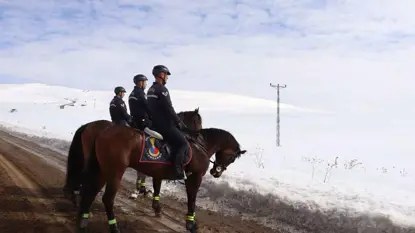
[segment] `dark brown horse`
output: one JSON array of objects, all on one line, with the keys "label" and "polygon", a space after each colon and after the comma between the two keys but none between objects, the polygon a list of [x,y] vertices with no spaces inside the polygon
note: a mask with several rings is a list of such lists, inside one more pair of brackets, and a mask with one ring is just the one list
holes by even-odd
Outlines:
[{"label": "dark brown horse", "polygon": [[[137,131],[121,125],[111,125],[97,136],[92,151],[87,171],[83,180],[81,192],[81,203],[78,215],[78,232],[86,232],[90,207],[96,196],[103,186],[106,186],[102,200],[105,206],[109,227],[111,233],[120,232],[116,223],[113,207],[116,194],[120,186],[122,177],[127,168],[131,167],[153,178],[153,208],[156,214],[160,214],[160,187],[163,179],[173,179],[174,170],[167,151],[160,142]],[[193,136],[188,136],[189,150],[186,154],[185,169],[188,176],[185,182],[188,200],[188,210],[186,218],[186,229],[193,233],[197,232],[195,217],[195,209],[196,197],[203,177],[209,168],[210,159],[214,153],[216,158],[210,173],[216,178],[220,177],[224,170],[247,150],[241,150],[239,144],[232,134],[222,129],[209,128],[198,131],[199,135],[204,138],[202,144]]]},{"label": "dark brown horse", "polygon": [[[78,128],[75,133],[72,141],[70,147],[67,160],[67,165],[66,182],[63,189],[65,196],[71,200],[76,206],[76,198],[80,188],[82,175],[85,172],[91,151],[92,146],[97,135],[109,126],[113,124],[111,121],[105,120],[97,120],[83,125]],[[185,111],[178,113],[178,116],[189,129],[198,130],[202,128],[202,119],[199,113],[199,107],[192,111]],[[138,180],[141,180],[141,185],[145,185],[145,175],[138,175]]]}]

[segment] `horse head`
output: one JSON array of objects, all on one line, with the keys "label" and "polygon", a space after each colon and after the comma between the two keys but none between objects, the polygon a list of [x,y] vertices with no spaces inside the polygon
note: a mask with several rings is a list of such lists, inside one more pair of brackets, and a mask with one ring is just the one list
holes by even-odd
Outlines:
[{"label": "horse head", "polygon": [[236,149],[231,149],[229,148],[215,153],[215,161],[211,163],[213,163],[214,164],[212,170],[211,168],[210,173],[214,178],[219,178],[226,169],[231,164],[238,158],[243,154],[244,154],[248,151],[244,150]]},{"label": "horse head", "polygon": [[233,163],[238,158],[243,154],[247,152],[246,150],[241,150],[239,142],[235,138],[232,134],[225,130],[221,129],[213,128],[203,129],[202,128],[201,133],[203,136],[207,151],[209,151],[214,148],[215,157],[215,161],[210,161],[213,163],[213,167],[210,171],[210,174],[216,178],[219,178],[229,165]]},{"label": "horse head", "polygon": [[199,108],[194,109],[196,110],[190,111],[185,111],[178,113],[179,118],[183,121],[183,122],[190,130],[197,131],[201,129],[202,129],[202,118],[200,114],[199,113]]}]

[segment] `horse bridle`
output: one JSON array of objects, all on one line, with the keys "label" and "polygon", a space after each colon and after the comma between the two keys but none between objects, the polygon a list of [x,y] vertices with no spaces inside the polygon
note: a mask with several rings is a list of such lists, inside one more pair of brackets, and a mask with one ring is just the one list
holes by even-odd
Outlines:
[{"label": "horse bridle", "polygon": [[225,171],[230,164],[231,159],[232,160],[235,160],[236,158],[239,154],[239,152],[235,152],[233,153],[222,153],[225,155],[229,156],[229,157],[226,161],[228,165],[218,164],[215,158],[215,161],[210,160],[210,161],[214,166],[215,168],[216,166],[216,172],[220,172]]}]

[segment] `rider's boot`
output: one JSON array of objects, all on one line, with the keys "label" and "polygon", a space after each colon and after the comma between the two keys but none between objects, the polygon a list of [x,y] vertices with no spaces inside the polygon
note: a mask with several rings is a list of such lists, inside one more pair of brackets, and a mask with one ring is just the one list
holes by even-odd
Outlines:
[{"label": "rider's boot", "polygon": [[146,187],[144,183],[143,182],[142,184],[140,179],[140,184],[137,184],[137,190],[139,194],[146,194],[147,192],[147,191]]},{"label": "rider's boot", "polygon": [[175,158],[175,171],[177,179],[184,179],[184,175],[183,160],[185,148],[179,148],[177,151]]},{"label": "rider's boot", "polygon": [[140,195],[141,194],[146,194],[147,192],[147,190],[145,186],[142,186],[138,189]]},{"label": "rider's boot", "polygon": [[136,190],[137,190],[139,194],[144,193],[146,192],[146,188],[144,183],[141,182],[141,178],[137,178],[136,181]]}]

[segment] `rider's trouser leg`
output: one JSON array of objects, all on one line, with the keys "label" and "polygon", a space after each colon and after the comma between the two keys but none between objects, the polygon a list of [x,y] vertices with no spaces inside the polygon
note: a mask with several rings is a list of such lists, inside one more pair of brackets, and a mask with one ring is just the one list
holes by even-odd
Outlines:
[{"label": "rider's trouser leg", "polygon": [[173,149],[173,153],[175,157],[175,163],[176,173],[179,175],[183,175],[183,168],[184,156],[187,149],[187,142],[184,136],[180,130],[173,126],[172,126],[163,134],[164,138],[172,145]]}]

